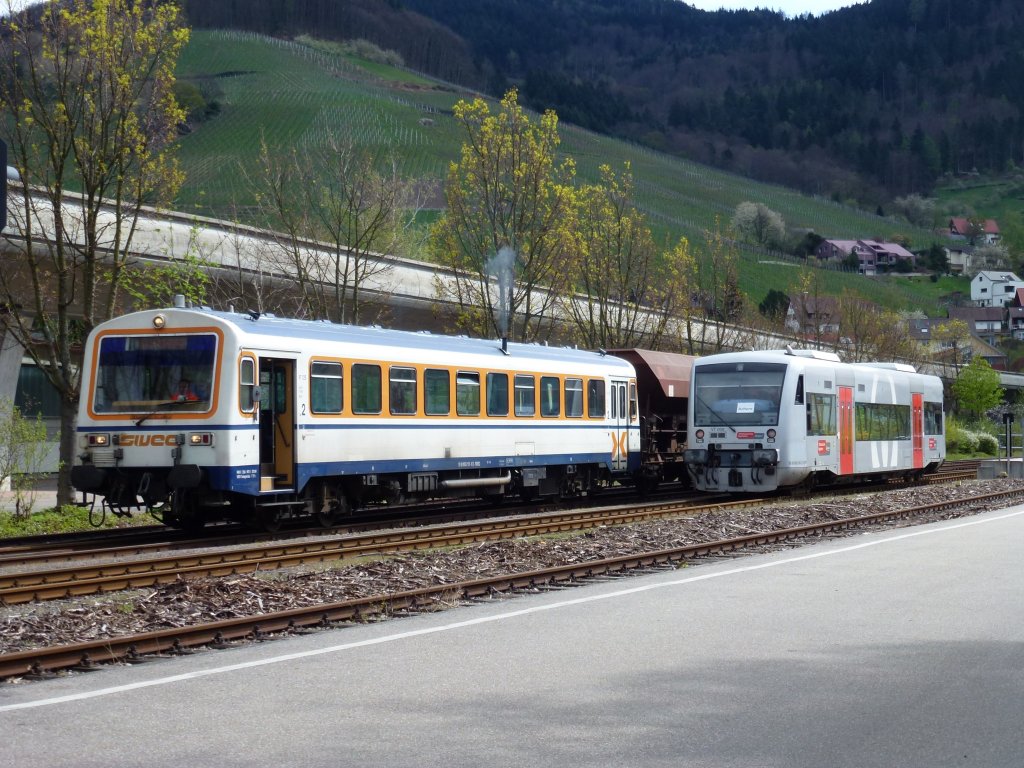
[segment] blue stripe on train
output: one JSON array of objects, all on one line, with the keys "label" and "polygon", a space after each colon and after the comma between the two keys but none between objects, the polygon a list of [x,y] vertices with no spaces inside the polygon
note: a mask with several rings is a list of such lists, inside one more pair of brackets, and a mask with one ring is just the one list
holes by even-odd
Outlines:
[{"label": "blue stripe on train", "polygon": [[[331,462],[304,463],[297,466],[297,487],[303,487],[310,479],[327,476],[347,476],[360,475],[484,469],[508,469],[535,466],[549,466],[573,464],[609,464],[609,453],[597,453],[531,456],[516,456],[450,459]],[[212,488],[252,495],[260,494],[260,472],[258,464],[235,467],[216,466],[205,467]],[[639,469],[640,454],[630,454],[627,460],[627,473]]]}]

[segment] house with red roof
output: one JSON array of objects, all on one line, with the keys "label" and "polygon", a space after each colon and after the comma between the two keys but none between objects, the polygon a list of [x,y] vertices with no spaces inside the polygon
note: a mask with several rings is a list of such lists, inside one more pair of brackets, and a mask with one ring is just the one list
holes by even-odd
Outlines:
[{"label": "house with red roof", "polygon": [[950,219],[949,234],[951,238],[966,240],[974,244],[993,244],[999,242],[1001,238],[1000,228],[994,219],[971,219],[964,217],[954,217]]}]

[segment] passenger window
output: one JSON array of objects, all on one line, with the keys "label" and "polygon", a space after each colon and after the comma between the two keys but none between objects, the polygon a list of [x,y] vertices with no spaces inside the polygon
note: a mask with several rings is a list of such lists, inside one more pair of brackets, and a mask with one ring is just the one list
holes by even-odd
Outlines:
[{"label": "passenger window", "polygon": [[351,369],[352,383],[352,408],[354,414],[380,414],[382,407],[382,375],[380,366],[368,364],[353,364]]},{"label": "passenger window", "polygon": [[565,382],[565,404],[566,416],[576,418],[583,416],[583,380],[578,378],[567,378]]},{"label": "passenger window", "polygon": [[331,362],[313,362],[311,366],[311,383],[310,396],[312,413],[319,414],[337,414],[342,412],[343,406],[343,369],[341,363]]},{"label": "passenger window", "polygon": [[535,405],[535,380],[533,376],[521,374],[516,374],[515,379],[515,415],[519,417],[530,417],[534,416],[536,412]]},{"label": "passenger window", "polygon": [[480,378],[479,373],[461,371],[457,373],[456,390],[457,415],[462,416],[480,416]]},{"label": "passenger window", "polygon": [[448,415],[450,411],[450,376],[448,371],[436,369],[427,369],[424,373],[424,389],[425,411],[426,415]]},{"label": "passenger window", "polygon": [[837,435],[836,420],[836,396],[832,395],[813,393],[807,393],[807,434],[813,436],[833,436]]},{"label": "passenger window", "polygon": [[508,381],[508,375],[503,373],[487,373],[487,416],[507,416],[509,412]]},{"label": "passenger window", "polygon": [[545,376],[541,378],[541,415],[544,417],[555,417],[559,416],[561,412],[560,395],[560,383],[558,378]]},{"label": "passenger window", "polygon": [[638,401],[637,388],[635,383],[631,383],[629,387],[629,417],[631,422],[636,420],[638,416]]},{"label": "passenger window", "polygon": [[390,413],[394,415],[415,415],[417,410],[416,393],[417,378],[415,369],[406,367],[391,367],[389,374],[389,403]]},{"label": "passenger window", "polygon": [[605,382],[600,379],[591,379],[587,381],[588,389],[588,417],[595,418],[601,419],[605,418],[606,413]]},{"label": "passenger window", "polygon": [[253,394],[256,385],[255,376],[255,360],[248,357],[241,358],[239,373],[239,401],[241,410],[247,412],[252,412],[254,408],[254,398]]}]

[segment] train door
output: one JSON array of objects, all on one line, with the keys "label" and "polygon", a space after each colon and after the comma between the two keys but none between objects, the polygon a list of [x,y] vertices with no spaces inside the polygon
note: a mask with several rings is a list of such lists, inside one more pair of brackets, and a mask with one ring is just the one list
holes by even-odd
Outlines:
[{"label": "train door", "polygon": [[259,362],[259,388],[260,392],[259,409],[261,491],[293,489],[295,481],[295,439],[294,375],[295,364],[293,360],[260,357]]},{"label": "train door", "polygon": [[611,381],[610,414],[612,425],[612,471],[625,471],[628,467],[628,457],[629,411],[627,393],[628,383],[624,381]]},{"label": "train door", "polygon": [[854,473],[854,410],[853,387],[838,386],[839,444],[840,462],[839,475],[846,475]]},{"label": "train door", "polygon": [[912,393],[912,432],[913,468],[920,468],[924,467],[923,445],[923,395],[920,393]]}]

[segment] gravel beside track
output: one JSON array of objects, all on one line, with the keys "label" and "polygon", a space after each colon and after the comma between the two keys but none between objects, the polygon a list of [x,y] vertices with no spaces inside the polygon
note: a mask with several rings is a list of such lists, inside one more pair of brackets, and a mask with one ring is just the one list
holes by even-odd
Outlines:
[{"label": "gravel beside track", "polygon": [[[484,543],[448,551],[417,552],[352,565],[307,567],[252,575],[186,580],[163,586],[90,598],[0,608],[0,654],[121,636],[376,595],[386,595],[422,587],[633,554],[854,517],[888,509],[898,509],[1024,487],[1024,481],[999,479],[929,486],[824,499],[785,501],[761,507],[588,531],[582,534]],[[911,521],[890,524],[895,527],[974,514],[997,506],[994,502],[983,506],[973,505]],[[833,535],[858,535],[862,528]]]}]

